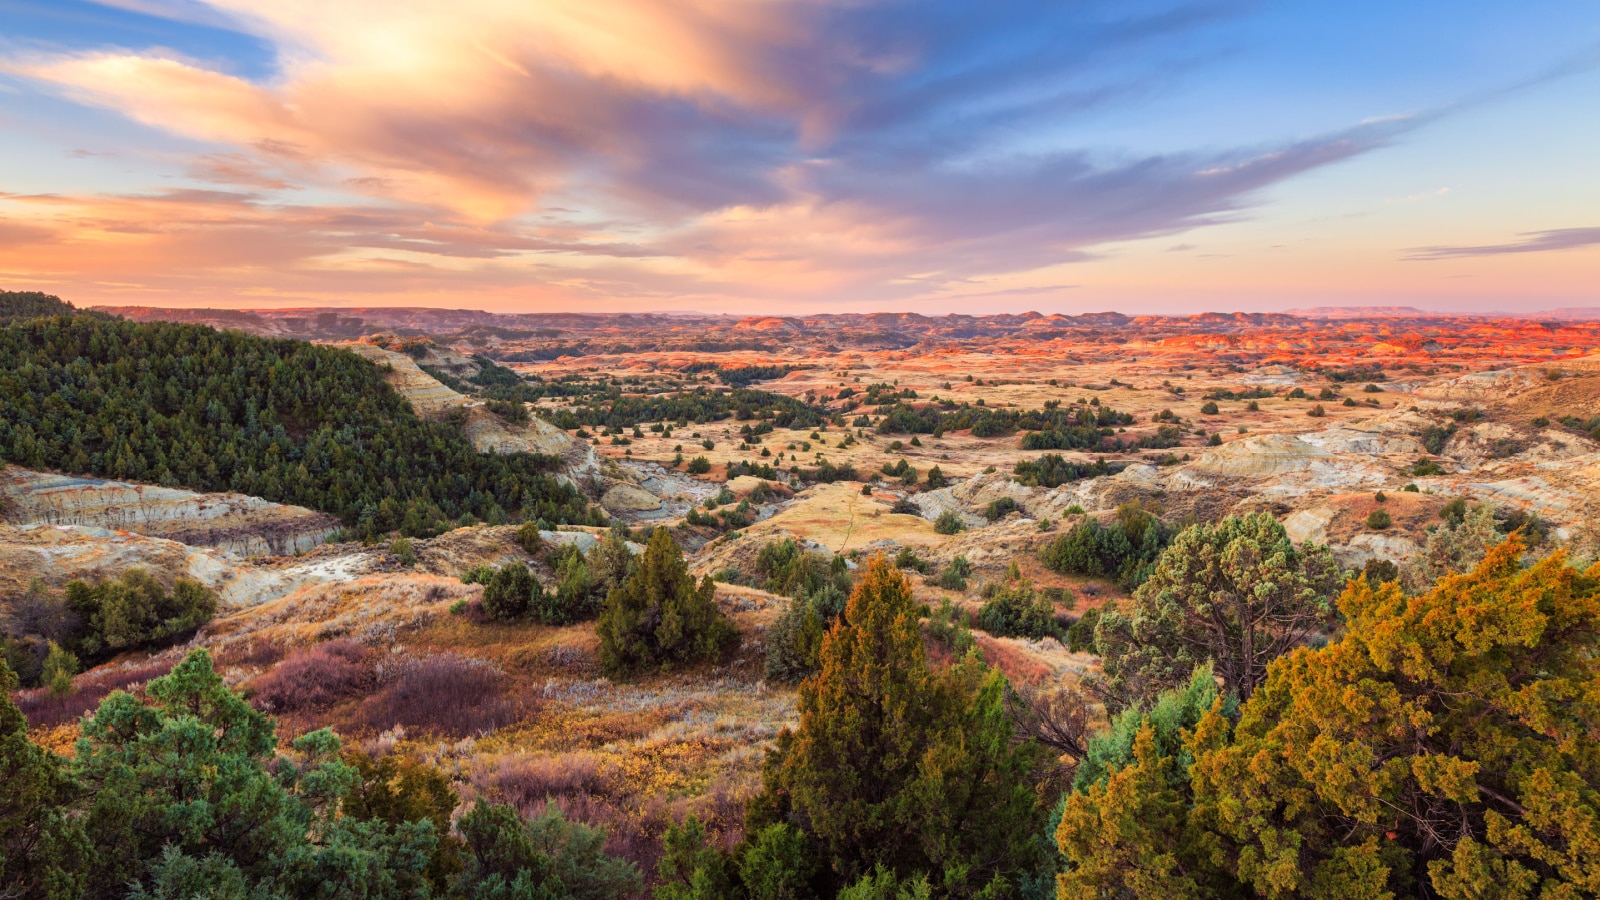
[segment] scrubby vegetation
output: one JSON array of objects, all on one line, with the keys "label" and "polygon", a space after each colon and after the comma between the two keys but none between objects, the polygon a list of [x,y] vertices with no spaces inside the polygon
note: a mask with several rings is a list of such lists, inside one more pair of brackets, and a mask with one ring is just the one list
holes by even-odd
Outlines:
[{"label": "scrubby vegetation", "polygon": [[[59,675],[70,656],[73,675],[80,664],[94,664],[121,652],[160,646],[191,634],[216,614],[217,594],[194,580],[178,577],[169,589],[142,569],[130,569],[118,577],[92,583],[72,581],[62,593],[51,592],[36,580],[26,593],[0,609],[0,645],[8,662],[25,684],[49,683],[51,674]],[[52,667],[46,663],[54,653],[56,661]]]},{"label": "scrubby vegetation", "polygon": [[595,515],[577,494],[547,473],[553,461],[530,455],[477,454],[458,428],[423,420],[382,380],[377,366],[345,350],[290,340],[271,340],[195,326],[160,323],[143,324],[92,316],[14,319],[0,328],[0,459],[25,466],[213,491],[235,491],[334,513],[358,533],[369,536],[397,530],[413,536],[433,535],[464,516],[491,522],[541,518],[550,522],[589,522]]},{"label": "scrubby vegetation", "polygon": [[224,686],[203,649],[148,686],[146,703],[125,692],[112,693],[85,722],[75,755],[67,762],[29,742],[20,712],[9,698],[15,676],[0,664],[0,758],[8,777],[0,823],[0,875],[9,897],[414,897],[435,894],[464,897],[602,897],[638,888],[637,871],[600,851],[602,834],[567,822],[554,810],[527,824],[507,808],[482,803],[459,822],[460,840],[446,832],[457,798],[444,777],[419,765],[343,751],[340,740],[327,729],[307,733],[280,750],[273,722]]},{"label": "scrubby vegetation", "polygon": [[1053,571],[1111,579],[1130,589],[1138,586],[1151,574],[1161,551],[1172,540],[1178,529],[1160,519],[1156,512],[1135,501],[1119,506],[1115,521],[1102,525],[1098,519],[1087,518],[1045,547],[1040,554],[1041,561]]}]

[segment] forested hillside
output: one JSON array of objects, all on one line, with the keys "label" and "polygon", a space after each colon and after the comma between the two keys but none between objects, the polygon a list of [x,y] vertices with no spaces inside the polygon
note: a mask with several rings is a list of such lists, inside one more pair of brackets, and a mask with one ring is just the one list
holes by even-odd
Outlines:
[{"label": "forested hillside", "polygon": [[[290,340],[271,340],[199,326],[128,321],[78,315],[12,319],[0,329],[0,458],[19,465],[213,491],[234,491],[328,511],[365,535],[396,530],[416,535],[436,532],[464,516],[489,521],[542,518],[553,523],[584,520],[587,505],[574,491],[547,474],[552,461],[531,455],[479,455],[460,432],[447,424],[424,421],[382,380],[377,366],[347,351]],[[32,295],[10,295],[0,299],[0,320],[12,304],[31,309]]]}]

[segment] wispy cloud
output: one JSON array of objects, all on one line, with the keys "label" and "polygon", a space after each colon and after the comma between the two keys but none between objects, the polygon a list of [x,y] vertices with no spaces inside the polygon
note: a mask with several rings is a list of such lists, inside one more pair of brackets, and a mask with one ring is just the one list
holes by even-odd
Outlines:
[{"label": "wispy cloud", "polygon": [[[458,0],[449,4],[354,0],[113,0],[121,8],[241,30],[275,48],[278,62],[270,77],[249,78],[161,50],[92,49],[0,59],[0,69],[82,104],[108,109],[196,146],[180,174],[207,192],[68,197],[49,210],[14,211],[27,230],[81,248],[88,234],[100,241],[93,264],[121,283],[156,277],[155,260],[233,286],[275,275],[303,286],[373,270],[383,260],[385,279],[426,266],[465,283],[616,296],[917,298],[981,278],[1096,258],[1101,244],[1180,232],[1245,216],[1262,188],[1382,146],[1423,120],[1412,116],[1379,117],[1346,130],[1263,146],[1118,155],[1060,140],[1017,146],[1012,135],[1045,121],[1056,127],[1140,93],[1193,59],[1183,40],[1248,8],[1231,0],[1144,4],[1034,0],[825,3],[791,0],[733,4],[712,0]],[[48,257],[4,257],[0,265],[52,275]]]},{"label": "wispy cloud", "polygon": [[1539,231],[1519,234],[1519,240],[1496,244],[1464,246],[1436,246],[1415,248],[1409,251],[1405,258],[1413,260],[1433,260],[1566,250],[1600,244],[1600,227],[1582,227]]}]

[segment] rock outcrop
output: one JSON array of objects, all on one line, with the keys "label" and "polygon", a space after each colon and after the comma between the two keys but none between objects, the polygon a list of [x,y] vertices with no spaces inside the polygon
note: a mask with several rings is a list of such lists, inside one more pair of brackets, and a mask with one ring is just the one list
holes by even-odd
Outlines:
[{"label": "rock outcrop", "polygon": [[340,524],[334,517],[297,506],[285,505],[231,492],[207,494],[166,487],[73,476],[7,467],[0,469],[0,518],[14,526],[39,524],[72,525],[129,532],[168,539],[195,546],[217,547],[243,554],[291,554],[311,549],[329,537]]}]

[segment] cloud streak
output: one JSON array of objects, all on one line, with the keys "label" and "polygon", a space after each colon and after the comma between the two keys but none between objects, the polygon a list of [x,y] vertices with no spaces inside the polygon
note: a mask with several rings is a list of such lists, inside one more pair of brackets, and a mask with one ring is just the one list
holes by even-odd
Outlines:
[{"label": "cloud streak", "polygon": [[1600,227],[1579,227],[1523,233],[1520,240],[1496,244],[1468,246],[1436,246],[1415,248],[1408,252],[1406,258],[1412,260],[1435,260],[1567,250],[1596,245],[1600,245]]}]

